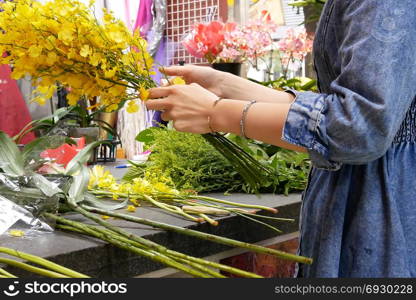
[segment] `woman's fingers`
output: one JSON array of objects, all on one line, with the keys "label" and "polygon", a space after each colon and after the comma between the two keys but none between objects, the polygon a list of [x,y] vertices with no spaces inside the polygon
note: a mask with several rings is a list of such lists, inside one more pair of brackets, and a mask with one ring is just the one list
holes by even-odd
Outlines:
[{"label": "woman's fingers", "polygon": [[175,90],[178,87],[168,86],[170,87],[165,87],[153,88],[149,90],[149,100],[146,101],[146,105],[147,109],[152,110],[166,110],[171,108],[172,106],[172,102],[170,98],[169,100],[169,96],[176,94]]},{"label": "woman's fingers", "polygon": [[169,121],[174,120],[174,118],[170,111],[166,111],[161,114],[161,119],[164,121]]},{"label": "woman's fingers", "polygon": [[160,71],[166,75],[169,76],[182,76],[186,75],[187,71],[187,67],[185,66],[172,66],[170,67],[164,67],[160,68]]},{"label": "woman's fingers", "polygon": [[168,97],[171,93],[172,95],[173,90],[171,86],[166,86],[168,87],[163,87],[153,88],[149,90],[149,99],[153,99],[162,98]]},{"label": "woman's fingers", "polygon": [[160,99],[156,100],[147,100],[146,103],[145,103],[148,110],[155,110],[159,111],[166,110],[171,108],[171,103],[167,100],[163,99]]}]

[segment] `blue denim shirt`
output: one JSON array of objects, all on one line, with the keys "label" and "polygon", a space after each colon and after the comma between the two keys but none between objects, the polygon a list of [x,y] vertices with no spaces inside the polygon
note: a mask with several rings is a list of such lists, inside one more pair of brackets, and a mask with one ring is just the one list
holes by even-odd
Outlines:
[{"label": "blue denim shirt", "polygon": [[416,65],[416,0],[328,0],[315,37],[314,54],[320,89],[320,93],[300,92],[291,106],[283,133],[283,140],[307,148],[314,166],[311,172],[308,186],[304,193],[301,214],[301,231],[300,254],[314,258],[314,264],[300,266],[300,276],[311,277],[416,277]]}]

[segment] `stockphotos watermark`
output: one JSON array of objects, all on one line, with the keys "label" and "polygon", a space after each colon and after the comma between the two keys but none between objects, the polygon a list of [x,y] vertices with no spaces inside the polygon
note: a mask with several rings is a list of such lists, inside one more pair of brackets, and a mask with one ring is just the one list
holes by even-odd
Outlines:
[{"label": "stockphotos watermark", "polygon": [[73,298],[76,295],[85,295],[108,294],[127,294],[127,283],[107,283],[103,281],[94,283],[87,282],[83,281],[75,283],[57,282],[51,283],[34,281],[21,284],[17,281],[12,282],[14,283],[8,285],[6,289],[4,289],[3,294],[9,297],[15,297],[22,294],[28,295],[37,294],[35,295],[44,294],[53,294],[68,295]]}]

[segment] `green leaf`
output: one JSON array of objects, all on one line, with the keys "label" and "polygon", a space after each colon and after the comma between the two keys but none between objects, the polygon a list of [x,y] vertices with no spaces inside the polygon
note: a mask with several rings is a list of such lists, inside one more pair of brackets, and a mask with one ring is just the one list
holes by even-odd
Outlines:
[{"label": "green leaf", "polygon": [[62,119],[66,116],[73,111],[73,107],[62,107],[64,108],[57,109],[51,116],[51,117],[44,118],[43,120],[53,119],[53,122],[56,123]]},{"label": "green leaf", "polygon": [[53,129],[56,124],[66,116],[70,113],[72,112],[72,107],[68,108],[66,107],[58,109],[51,115],[38,120],[34,120],[28,124],[15,136],[13,138],[18,144],[23,137],[31,132],[42,129],[47,131],[48,132]]},{"label": "green leaf", "polygon": [[101,200],[96,197],[92,194],[88,192],[86,192],[84,196],[84,203],[92,207],[106,210],[111,211],[120,209],[126,207],[129,201],[128,199],[122,202],[118,202],[114,205],[114,201],[110,201],[106,202],[103,200]]},{"label": "green leaf", "polygon": [[307,91],[312,89],[315,88],[315,87],[317,83],[317,81],[315,80],[311,80],[309,81],[303,85],[302,84],[301,89]]},{"label": "green leaf", "polygon": [[158,127],[151,127],[140,132],[136,137],[136,141],[141,142],[147,144],[151,144],[155,139],[154,134],[153,134],[155,130],[163,130],[162,128]]},{"label": "green leaf", "polygon": [[82,164],[79,164],[78,168],[80,171],[77,176],[73,176],[74,179],[68,192],[68,202],[73,205],[75,205],[78,203],[82,202],[84,200],[88,185],[90,176],[88,168]]},{"label": "green leaf", "polygon": [[108,133],[117,138],[118,136],[117,131],[107,122],[99,119],[95,119],[93,120],[96,124],[97,122],[97,125]]},{"label": "green leaf", "polygon": [[95,148],[104,143],[109,144],[108,142],[102,141],[97,141],[86,146],[68,163],[65,174],[68,175],[73,175],[79,171],[81,167],[85,165],[87,163],[91,156],[92,152]]},{"label": "green leaf", "polygon": [[0,130],[0,168],[6,173],[12,175],[21,176],[25,174],[24,167],[24,162],[23,157],[20,151],[17,146],[13,141],[7,134]]},{"label": "green leaf", "polygon": [[291,3],[288,5],[296,7],[301,7],[305,6],[309,4],[307,1],[301,1],[299,2]]}]

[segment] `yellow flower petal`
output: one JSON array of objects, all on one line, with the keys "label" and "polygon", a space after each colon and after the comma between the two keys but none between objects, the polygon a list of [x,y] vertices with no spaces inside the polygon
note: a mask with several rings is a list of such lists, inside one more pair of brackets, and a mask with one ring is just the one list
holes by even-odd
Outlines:
[{"label": "yellow flower petal", "polygon": [[26,234],[23,231],[19,230],[10,230],[9,233],[10,236],[17,237],[22,237]]},{"label": "yellow flower petal", "polygon": [[116,97],[119,96],[123,95],[125,93],[126,89],[126,87],[124,86],[118,85],[116,85],[114,86],[109,89],[109,93]]},{"label": "yellow flower petal", "polygon": [[147,101],[149,97],[150,93],[148,89],[147,91],[142,85],[142,88],[141,86],[139,90],[140,92],[140,99],[143,101]]},{"label": "yellow flower petal", "polygon": [[83,57],[89,57],[87,56],[91,55],[91,49],[89,45],[85,45],[81,47],[80,54]]},{"label": "yellow flower petal", "polygon": [[34,45],[30,47],[28,51],[29,51],[29,56],[35,58],[40,56],[42,52],[42,47],[40,46],[36,46]]},{"label": "yellow flower petal", "polygon": [[114,32],[110,32],[109,35],[112,40],[117,43],[121,43],[125,41],[125,39],[123,33],[119,31],[112,31]]},{"label": "yellow flower petal", "polygon": [[127,106],[126,111],[129,113],[133,113],[138,112],[139,108],[139,107],[135,101],[130,101]]},{"label": "yellow flower petal", "polygon": [[108,106],[105,111],[108,112],[112,112],[117,110],[118,109],[118,105],[117,104],[113,104],[109,106]]},{"label": "yellow flower petal", "polygon": [[114,77],[117,71],[117,68],[112,68],[114,69],[107,70],[104,72],[104,76],[107,78],[111,78]]},{"label": "yellow flower petal", "polygon": [[132,202],[137,208],[137,206],[141,206],[140,205],[137,199],[132,199],[131,197],[130,202]]},{"label": "yellow flower petal", "polygon": [[101,55],[100,55],[96,53],[91,56],[90,57],[90,64],[94,66],[98,66],[102,59]]},{"label": "yellow flower petal", "polygon": [[67,96],[67,100],[69,105],[74,106],[77,104],[80,98],[80,96],[76,94],[72,93],[69,93]]},{"label": "yellow flower petal", "polygon": [[38,105],[42,106],[45,105],[46,101],[47,100],[43,97],[39,96],[37,97],[34,98],[34,100],[33,98],[31,102],[35,102],[39,104]]},{"label": "yellow flower petal", "polygon": [[131,212],[135,212],[136,211],[136,207],[132,205],[128,205],[127,210],[127,211]]},{"label": "yellow flower petal", "polygon": [[57,54],[53,52],[49,52],[47,56],[46,62],[50,65],[53,65],[58,59],[57,55],[55,55]]},{"label": "yellow flower petal", "polygon": [[58,33],[58,38],[64,42],[66,44],[67,44],[75,39],[74,38],[72,30],[65,28]]},{"label": "yellow flower petal", "polygon": [[186,84],[185,80],[181,77],[175,77],[172,81],[171,79],[172,84],[177,85],[184,85]]}]

